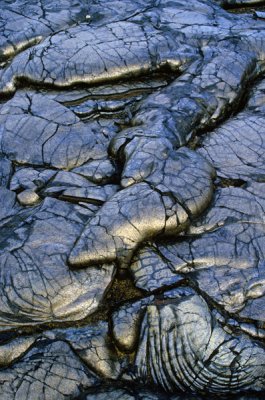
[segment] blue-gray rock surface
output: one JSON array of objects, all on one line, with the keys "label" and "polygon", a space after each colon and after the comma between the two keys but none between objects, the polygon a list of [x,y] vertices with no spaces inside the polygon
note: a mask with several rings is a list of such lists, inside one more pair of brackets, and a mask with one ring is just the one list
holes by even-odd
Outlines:
[{"label": "blue-gray rock surface", "polygon": [[43,0],[36,2],[25,0],[2,0],[0,14],[0,400],[162,400],[221,399],[256,400],[264,398],[265,390],[265,53],[264,0],[108,0]]}]

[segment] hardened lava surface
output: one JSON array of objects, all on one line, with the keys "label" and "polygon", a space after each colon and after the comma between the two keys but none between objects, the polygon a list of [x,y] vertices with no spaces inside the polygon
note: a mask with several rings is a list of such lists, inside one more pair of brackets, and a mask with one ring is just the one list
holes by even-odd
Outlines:
[{"label": "hardened lava surface", "polygon": [[161,400],[222,399],[253,400],[264,399],[265,389],[265,16],[265,1],[215,0],[0,0],[0,15],[0,400]]}]

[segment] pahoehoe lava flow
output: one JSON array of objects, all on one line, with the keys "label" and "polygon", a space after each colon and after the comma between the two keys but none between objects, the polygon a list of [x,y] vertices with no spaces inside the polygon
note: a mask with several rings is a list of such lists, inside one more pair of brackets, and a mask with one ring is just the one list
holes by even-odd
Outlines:
[{"label": "pahoehoe lava flow", "polygon": [[102,400],[106,399],[169,400],[210,399],[220,395],[222,399],[254,400],[265,398],[265,119],[265,2],[256,0],[99,0],[1,0],[0,17],[0,400]]}]

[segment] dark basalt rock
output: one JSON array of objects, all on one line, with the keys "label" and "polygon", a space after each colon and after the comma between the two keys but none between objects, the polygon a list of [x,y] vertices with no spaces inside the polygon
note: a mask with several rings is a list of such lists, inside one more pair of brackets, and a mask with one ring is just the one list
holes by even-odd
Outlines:
[{"label": "dark basalt rock", "polygon": [[175,0],[51,1],[2,0],[0,14],[0,394],[1,400],[97,400],[112,399],[159,400],[222,399],[257,400],[265,397],[265,247],[264,243],[265,177],[264,161],[265,65],[265,24],[263,18],[263,2],[255,0]]},{"label": "dark basalt rock", "polygon": [[38,43],[44,38],[59,30],[71,25],[85,18],[89,2],[86,0],[69,0],[55,1],[47,0],[33,3],[26,0],[16,0],[18,1],[3,0],[1,5],[0,24],[0,60],[4,61],[27,48],[33,46]]}]

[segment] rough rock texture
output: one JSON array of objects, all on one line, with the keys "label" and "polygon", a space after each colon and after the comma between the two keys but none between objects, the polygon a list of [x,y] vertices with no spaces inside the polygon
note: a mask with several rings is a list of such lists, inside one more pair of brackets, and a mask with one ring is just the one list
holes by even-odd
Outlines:
[{"label": "rough rock texture", "polygon": [[50,1],[2,0],[0,14],[0,398],[4,400],[100,400],[111,399],[160,400],[222,399],[255,400],[265,397],[265,156],[265,80],[265,39],[264,2],[256,0],[109,0],[76,0]]},{"label": "rough rock texture", "polygon": [[[0,302],[1,306],[0,317],[0,330],[23,325],[32,325],[46,322],[65,321],[71,321],[84,318],[95,310],[105,290],[111,282],[114,269],[114,265],[107,265],[100,269],[96,267],[78,272],[70,271],[66,264],[66,259],[75,240],[82,230],[84,223],[93,213],[86,208],[57,200],[48,198],[39,206],[35,207],[27,218],[19,210],[16,215],[5,218],[1,224],[1,249],[0,253],[1,271]],[[13,225],[12,232],[8,228]]]}]

